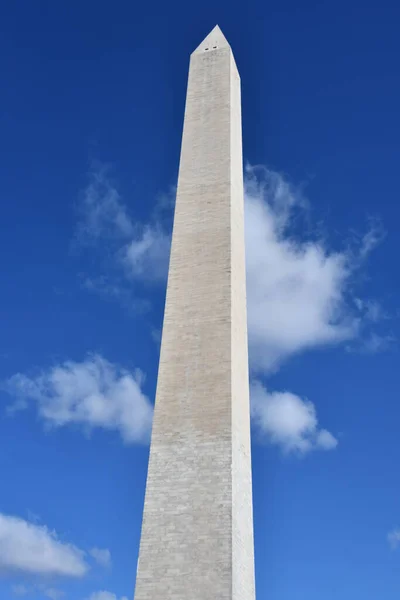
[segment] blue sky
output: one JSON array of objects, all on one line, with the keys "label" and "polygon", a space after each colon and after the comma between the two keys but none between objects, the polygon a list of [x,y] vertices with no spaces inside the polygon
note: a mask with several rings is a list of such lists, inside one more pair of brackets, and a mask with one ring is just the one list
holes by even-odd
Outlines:
[{"label": "blue sky", "polygon": [[257,600],[398,599],[400,588],[400,515],[398,371],[399,301],[397,257],[400,253],[398,183],[400,79],[398,74],[400,6],[392,2],[249,2],[245,6],[226,1],[197,3],[57,2],[18,0],[0,7],[0,52],[1,226],[0,447],[0,598],[8,599],[125,600],[133,595],[148,455],[148,437],[155,389],[172,213],[178,166],[189,54],[218,22],[233,48],[242,80],[244,157],[245,161],[249,330],[253,424],[253,474]]}]

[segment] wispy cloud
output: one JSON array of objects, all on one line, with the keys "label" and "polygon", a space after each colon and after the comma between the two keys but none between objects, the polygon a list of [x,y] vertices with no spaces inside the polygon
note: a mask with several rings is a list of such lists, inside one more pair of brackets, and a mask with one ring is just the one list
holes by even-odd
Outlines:
[{"label": "wispy cloud", "polygon": [[[0,570],[7,572],[15,572],[47,576],[63,576],[76,578],[83,577],[87,572],[89,567],[85,559],[85,553],[74,545],[61,541],[55,532],[42,525],[33,524],[18,517],[0,513]],[[14,593],[25,594],[26,587],[21,585],[15,587]]]},{"label": "wispy cloud", "polygon": [[100,566],[107,568],[111,567],[111,554],[109,550],[107,549],[102,549],[95,547],[88,552]]},{"label": "wispy cloud", "polygon": [[128,315],[136,315],[145,314],[149,312],[151,308],[151,302],[143,295],[137,294],[128,281],[122,277],[113,273],[109,276],[104,275],[94,276],[81,276],[81,282],[82,288],[103,298],[110,301],[115,301],[125,310]]},{"label": "wispy cloud", "polygon": [[359,249],[358,253],[361,260],[363,260],[368,257],[373,250],[383,241],[386,235],[385,229],[383,228],[382,224],[379,220],[369,218],[369,229],[365,234],[361,236],[361,240],[359,245]]},{"label": "wispy cloud", "polygon": [[391,334],[379,334],[373,331],[371,331],[362,338],[351,345],[346,346],[346,350],[351,353],[367,354],[374,355],[386,351],[391,348],[396,341],[397,341],[395,336]]},{"label": "wispy cloud", "polygon": [[51,600],[59,600],[65,596],[65,592],[59,589],[52,587],[48,587],[44,585],[40,585],[42,586],[37,586],[38,588],[46,598],[48,598]]},{"label": "wispy cloud", "polygon": [[[102,292],[107,291],[115,297],[124,297],[127,291],[126,284],[138,281],[149,283],[166,280],[170,246],[170,234],[171,210],[173,206],[175,189],[171,188],[170,192],[160,196],[155,209],[149,222],[143,223],[133,217],[112,181],[107,168],[102,165],[96,164],[89,174],[89,183],[78,206],[79,217],[75,239],[75,245],[97,245],[110,257],[115,274],[94,278],[88,276],[85,280],[98,283],[90,288]],[[107,286],[98,285],[99,280],[104,278],[108,281]],[[121,284],[121,276],[125,277],[125,285]]]},{"label": "wispy cloud", "polygon": [[28,594],[29,593],[29,589],[26,585],[22,584],[15,584],[11,586],[11,590],[14,595],[19,596],[24,596]]},{"label": "wispy cloud", "polygon": [[365,320],[371,321],[372,323],[376,323],[388,317],[383,310],[382,306],[375,300],[369,299],[364,300],[358,297],[354,298],[354,302],[358,310]]},{"label": "wispy cloud", "polygon": [[25,596],[33,594],[37,595],[38,591],[41,597],[49,598],[51,600],[58,600],[62,599],[65,595],[64,591],[54,587],[50,587],[46,584],[41,583],[38,583],[28,586],[24,584],[16,584],[11,586],[11,590],[14,595],[19,596]]},{"label": "wispy cloud", "polygon": [[141,232],[138,237],[132,240],[124,249],[124,253],[123,260],[129,275],[135,278],[140,278],[147,281],[161,281],[166,280],[169,259],[170,247],[170,236],[157,224],[143,227]]},{"label": "wispy cloud", "polygon": [[149,439],[152,417],[152,406],[142,391],[143,376],[139,370],[133,373],[110,362],[98,355],[91,355],[82,362],[67,361],[35,376],[29,376],[19,373],[11,377],[5,384],[6,391],[15,397],[16,401],[11,409],[20,410],[28,407],[30,400],[35,402],[39,415],[49,427],[59,427],[71,424],[81,425],[87,432],[97,428],[118,431],[125,443],[144,442]]},{"label": "wispy cloud", "polygon": [[387,538],[388,541],[390,545],[393,550],[397,549],[400,543],[400,528],[396,528],[394,529],[388,533]]},{"label": "wispy cloud", "polygon": [[319,428],[315,406],[310,402],[290,392],[270,392],[258,381],[253,381],[251,388],[252,416],[258,431],[271,443],[279,446],[286,453],[294,452],[300,454],[305,454],[313,450],[331,450],[337,446],[337,440],[328,430]]},{"label": "wispy cloud", "polygon": [[76,241],[85,244],[105,238],[122,240],[132,237],[134,228],[132,222],[117,190],[110,177],[110,169],[103,164],[95,163],[89,174],[89,182],[83,194],[82,199],[78,206],[79,220],[76,235]]},{"label": "wispy cloud", "polygon": [[100,591],[94,592],[85,600],[127,600],[129,599],[125,596],[119,597],[115,594],[111,592],[103,590],[104,591]]}]

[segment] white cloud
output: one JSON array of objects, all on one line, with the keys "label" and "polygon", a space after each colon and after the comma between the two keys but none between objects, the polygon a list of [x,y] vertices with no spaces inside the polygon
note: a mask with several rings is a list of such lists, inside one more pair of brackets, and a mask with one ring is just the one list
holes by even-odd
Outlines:
[{"label": "white cloud", "polygon": [[395,529],[388,533],[387,538],[390,545],[393,550],[397,549],[397,548],[400,543],[400,528],[395,528]]},{"label": "white cloud", "polygon": [[348,297],[351,277],[371,250],[382,238],[375,226],[359,242],[357,251],[331,251],[322,239],[305,239],[294,234],[297,216],[301,216],[305,209],[304,197],[280,175],[262,167],[247,167],[245,181],[246,213],[246,251],[249,337],[252,370],[269,371],[274,369],[284,360],[294,354],[313,347],[337,343],[357,337],[361,331],[363,315],[359,310],[369,310],[369,318],[378,317],[378,304],[358,299],[354,310],[350,305]]},{"label": "white cloud", "polygon": [[152,417],[152,408],[148,399],[141,390],[143,377],[139,371],[133,374],[98,355],[92,355],[82,362],[67,361],[44,372],[35,377],[30,377],[19,373],[10,378],[6,384],[6,390],[17,398],[15,409],[26,408],[30,399],[36,401],[39,415],[48,426],[58,427],[73,423],[84,426],[88,431],[97,428],[119,431],[125,443],[142,442],[149,440]]},{"label": "white cloud", "polygon": [[107,568],[111,566],[111,554],[109,550],[107,549],[102,549],[95,547],[89,551],[89,553],[99,565],[104,567]]},{"label": "white cloud", "polygon": [[118,599],[117,595],[111,592],[107,591],[98,591],[92,593],[87,600],[127,600],[129,599],[125,596],[121,597]]},{"label": "white cloud", "polygon": [[334,449],[337,445],[337,440],[329,431],[319,428],[315,407],[312,403],[290,392],[268,392],[259,381],[254,381],[251,386],[251,400],[253,420],[261,433],[266,436],[271,443],[277,445],[285,452],[296,452],[302,454],[318,449],[323,450]]},{"label": "white cloud", "polygon": [[[20,518],[0,513],[0,570],[21,572],[29,574],[66,576],[71,577],[81,577],[85,575],[89,568],[85,560],[85,553],[72,544],[62,542],[54,531],[49,530],[46,526],[42,526],[28,522]],[[19,592],[23,591],[21,586]]]}]

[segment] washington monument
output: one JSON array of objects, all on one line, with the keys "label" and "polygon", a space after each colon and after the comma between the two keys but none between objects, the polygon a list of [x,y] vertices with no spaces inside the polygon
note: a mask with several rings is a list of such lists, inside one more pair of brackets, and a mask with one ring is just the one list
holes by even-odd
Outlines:
[{"label": "washington monument", "polygon": [[231,48],[217,25],[191,55],[166,301],[155,408],[136,585],[135,600],[254,600],[254,563],[246,300],[240,80]]}]

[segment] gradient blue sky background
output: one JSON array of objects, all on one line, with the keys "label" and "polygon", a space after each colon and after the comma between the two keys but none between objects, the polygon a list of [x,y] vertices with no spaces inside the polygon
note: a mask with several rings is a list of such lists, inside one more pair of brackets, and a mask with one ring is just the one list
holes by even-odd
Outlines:
[{"label": "gradient blue sky background", "polygon": [[246,213],[253,410],[253,471],[257,600],[354,600],[399,599],[400,588],[400,477],[398,352],[399,314],[398,257],[400,253],[398,183],[400,140],[399,4],[391,1],[372,2],[220,1],[154,3],[18,0],[0,5],[0,98],[1,180],[0,361],[1,399],[0,436],[0,598],[9,599],[124,600],[133,596],[148,454],[147,439],[155,389],[173,199],[177,176],[189,54],[218,22],[232,47],[242,79],[244,156],[246,163]]}]

